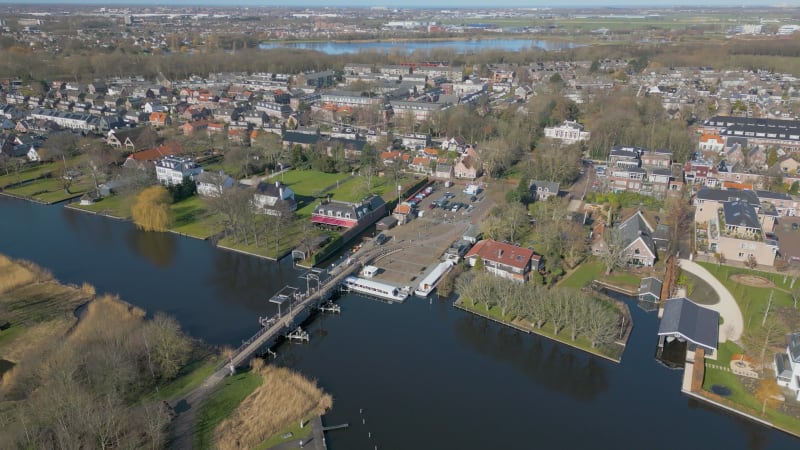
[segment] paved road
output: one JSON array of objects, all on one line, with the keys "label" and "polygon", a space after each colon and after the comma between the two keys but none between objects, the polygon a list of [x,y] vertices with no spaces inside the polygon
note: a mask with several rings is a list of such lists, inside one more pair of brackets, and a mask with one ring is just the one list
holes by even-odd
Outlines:
[{"label": "paved road", "polygon": [[733,296],[723,284],[707,270],[695,262],[685,259],[679,259],[680,268],[700,278],[708,283],[716,292],[720,300],[716,305],[703,305],[708,308],[717,311],[723,317],[724,323],[720,326],[719,342],[726,342],[727,340],[738,341],[740,338],[744,328],[743,316],[739,307]]}]

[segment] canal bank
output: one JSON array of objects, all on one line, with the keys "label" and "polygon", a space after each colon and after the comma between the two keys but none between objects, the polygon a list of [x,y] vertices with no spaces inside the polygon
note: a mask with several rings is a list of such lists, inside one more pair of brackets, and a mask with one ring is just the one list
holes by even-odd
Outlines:
[{"label": "canal bank", "polygon": [[[382,449],[387,450],[456,448],[466,450],[493,448],[526,449],[533,445],[544,448],[616,448],[622,435],[627,448],[669,449],[685,447],[688,435],[696,448],[724,448],[728,450],[778,450],[794,448],[798,441],[783,433],[737,418],[676,393],[683,374],[663,367],[653,359],[658,321],[655,314],[630,307],[634,326],[626,349],[624,364],[615,364],[531,334],[521,332],[459,310],[444,302],[409,299],[404,304],[388,305],[347,294],[338,300],[343,312],[337,316],[321,315],[307,327],[311,342],[280,345],[276,362],[318,379],[321,387],[335,398],[335,406],[325,417],[326,423],[351,423],[351,427],[326,436],[330,450]],[[50,269],[57,278],[68,283],[90,282],[101,292],[117,293],[129,302],[153,312],[162,311],[174,316],[188,333],[214,345],[237,346],[258,329],[257,317],[275,314],[267,299],[286,284],[306,286],[289,260],[271,262],[217,249],[206,242],[170,235],[138,232],[132,224],[68,210],[1,198],[0,207],[6,220],[0,222],[0,247],[12,257],[28,259]],[[681,433],[655,433],[655,426]]]}]

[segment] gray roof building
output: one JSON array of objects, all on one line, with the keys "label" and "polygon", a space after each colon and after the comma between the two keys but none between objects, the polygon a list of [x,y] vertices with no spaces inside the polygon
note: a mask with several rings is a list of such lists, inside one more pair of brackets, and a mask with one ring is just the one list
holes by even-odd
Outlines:
[{"label": "gray roof building", "polygon": [[686,297],[667,299],[658,332],[659,336],[673,337],[687,341],[694,346],[700,346],[711,352],[717,351],[719,332],[719,313],[698,305]]},{"label": "gray roof building", "polygon": [[709,201],[724,202],[743,201],[755,208],[760,207],[761,202],[755,192],[748,190],[726,190],[703,188],[696,194],[696,199],[700,202],[708,200]]},{"label": "gray roof building", "polygon": [[751,205],[743,201],[735,201],[731,202],[723,202],[723,208],[726,226],[733,226],[742,227],[759,230],[762,228],[757,214],[755,208]]}]

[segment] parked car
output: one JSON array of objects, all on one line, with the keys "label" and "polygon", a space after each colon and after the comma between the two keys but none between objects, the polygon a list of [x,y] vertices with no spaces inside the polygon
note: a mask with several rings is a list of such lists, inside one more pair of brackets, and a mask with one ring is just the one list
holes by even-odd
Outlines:
[{"label": "parked car", "polygon": [[473,202],[477,201],[477,196],[474,195],[470,197],[470,201]]}]

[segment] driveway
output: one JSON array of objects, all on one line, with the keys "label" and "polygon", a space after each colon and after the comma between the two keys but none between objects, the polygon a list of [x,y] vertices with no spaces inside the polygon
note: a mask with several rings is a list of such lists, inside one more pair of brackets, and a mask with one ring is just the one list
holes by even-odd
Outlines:
[{"label": "driveway", "polygon": [[706,269],[695,262],[685,259],[679,259],[680,268],[698,277],[708,283],[716,292],[719,298],[719,302],[714,305],[702,305],[705,307],[717,311],[723,319],[725,323],[720,327],[719,338],[719,342],[726,342],[727,340],[738,341],[742,334],[744,326],[743,317],[740,309],[736,301],[733,296],[723,284]]}]

